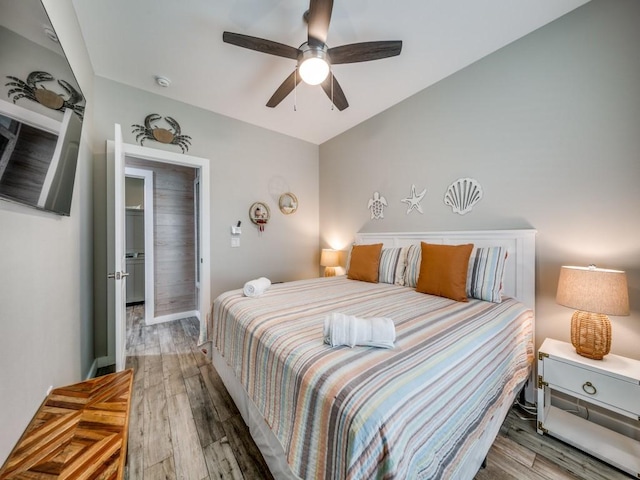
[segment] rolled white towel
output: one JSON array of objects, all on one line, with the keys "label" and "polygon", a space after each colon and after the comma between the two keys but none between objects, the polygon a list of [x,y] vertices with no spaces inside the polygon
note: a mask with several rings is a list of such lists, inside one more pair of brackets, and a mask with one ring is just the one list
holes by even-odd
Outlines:
[{"label": "rolled white towel", "polygon": [[332,346],[346,345],[352,347],[356,345],[386,348],[393,348],[395,339],[395,326],[392,319],[386,317],[368,318],[359,318],[339,313],[333,313],[326,316],[324,320],[324,342]]},{"label": "rolled white towel", "polygon": [[262,277],[246,282],[243,288],[243,294],[248,297],[256,297],[262,295],[271,285],[271,281],[265,277]]}]

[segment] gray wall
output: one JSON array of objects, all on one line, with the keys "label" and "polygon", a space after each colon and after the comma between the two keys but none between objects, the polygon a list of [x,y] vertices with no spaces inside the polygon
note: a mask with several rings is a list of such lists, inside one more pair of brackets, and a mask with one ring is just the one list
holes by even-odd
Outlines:
[{"label": "gray wall", "polygon": [[[636,0],[595,0],[320,146],[320,216],[321,246],[345,247],[357,231],[411,231],[515,228],[537,228],[537,345],[547,336],[569,341],[570,309],[555,304],[555,293],[561,264],[595,265],[627,270],[632,311],[630,317],[613,317],[613,352],[640,359],[640,213],[640,75],[640,3]],[[484,197],[469,214],[460,217],[442,202],[447,185],[461,177],[477,178],[484,190]],[[399,200],[408,196],[413,183],[419,191],[428,188],[422,203],[424,214],[406,214],[407,206]],[[377,190],[390,202],[382,220],[370,220],[367,202]]]},{"label": "gray wall", "polygon": [[[106,216],[107,194],[106,190],[107,166],[104,153],[106,139],[113,139],[114,122],[121,124],[125,143],[136,144],[131,125],[142,124],[148,114],[154,113],[175,118],[179,122],[183,134],[193,137],[188,155],[209,159],[211,176],[211,299],[227,290],[241,287],[248,280],[265,275],[273,281],[285,281],[318,276],[319,246],[319,171],[317,146],[169,99],[120,84],[100,77],[96,77],[95,160],[94,191],[95,213],[95,249],[96,355],[106,355],[108,348],[106,309]],[[271,211],[271,219],[262,237],[248,218],[249,207],[255,200],[267,203]],[[282,215],[277,207],[279,194],[289,190],[297,195],[301,206],[294,215]],[[241,248],[230,248],[230,227],[242,220]],[[180,147],[146,140],[144,146],[180,153]],[[166,128],[166,124],[159,122],[158,126]]]},{"label": "gray wall", "polygon": [[[67,81],[77,89],[77,82],[69,72],[69,66],[64,56],[40,45],[0,25],[0,100],[11,102],[15,95],[8,97],[7,92],[15,87],[5,85],[11,80],[5,77],[9,75],[26,81],[29,73],[39,70],[49,73],[56,79],[61,79]],[[24,98],[17,100],[16,104],[45,116],[61,121],[63,115],[58,111],[50,109],[36,102]],[[63,95],[65,91],[53,80],[39,85]]]},{"label": "gray wall", "polygon": [[[0,318],[0,464],[4,461],[43,400],[49,386],[59,386],[82,381],[90,372],[93,360],[93,331],[92,324],[93,306],[91,290],[92,278],[92,157],[90,149],[91,122],[86,119],[84,123],[70,217],[61,217],[1,201],[0,209]],[[44,3],[88,103],[87,118],[91,118],[93,73],[70,0],[45,0]]]}]

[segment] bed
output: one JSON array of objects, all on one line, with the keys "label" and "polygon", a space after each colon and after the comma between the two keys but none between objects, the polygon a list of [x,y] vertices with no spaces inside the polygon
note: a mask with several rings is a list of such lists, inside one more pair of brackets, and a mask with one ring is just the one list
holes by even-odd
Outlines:
[{"label": "bed", "polygon": [[[472,243],[477,247],[502,247],[509,253],[503,277],[504,297],[499,304],[475,299],[463,302],[417,292],[414,287],[385,283],[369,283],[340,277],[305,280],[274,285],[259,298],[244,298],[241,290],[226,292],[215,300],[207,333],[212,342],[212,361],[241,413],[275,478],[344,479],[375,478],[473,478],[487,453],[514,398],[530,377],[533,354],[535,230],[513,230],[505,231],[380,234],[358,234],[357,244],[381,244],[390,249],[428,242],[452,245]],[[336,311],[360,317],[388,317],[394,320],[397,335],[394,348],[330,347],[323,342],[323,318]]]}]

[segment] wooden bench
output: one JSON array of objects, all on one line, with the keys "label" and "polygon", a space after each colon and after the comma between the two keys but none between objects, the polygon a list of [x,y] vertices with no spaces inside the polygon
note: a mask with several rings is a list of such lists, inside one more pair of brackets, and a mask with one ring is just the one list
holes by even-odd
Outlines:
[{"label": "wooden bench", "polygon": [[88,478],[97,479],[123,479],[125,466],[131,392],[134,372],[130,369],[65,387],[54,389],[47,397],[0,470],[0,480],[16,478],[43,479],[61,478],[70,479]]}]

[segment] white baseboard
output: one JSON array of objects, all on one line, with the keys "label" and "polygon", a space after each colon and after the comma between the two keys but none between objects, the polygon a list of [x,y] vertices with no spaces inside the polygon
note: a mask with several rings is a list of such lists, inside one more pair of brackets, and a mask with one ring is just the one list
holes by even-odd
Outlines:
[{"label": "white baseboard", "polygon": [[160,316],[156,316],[151,322],[146,322],[147,325],[151,325],[156,324],[173,321],[185,318],[192,317],[196,317],[200,321],[200,312],[197,310],[188,311],[175,313],[167,315]]}]

